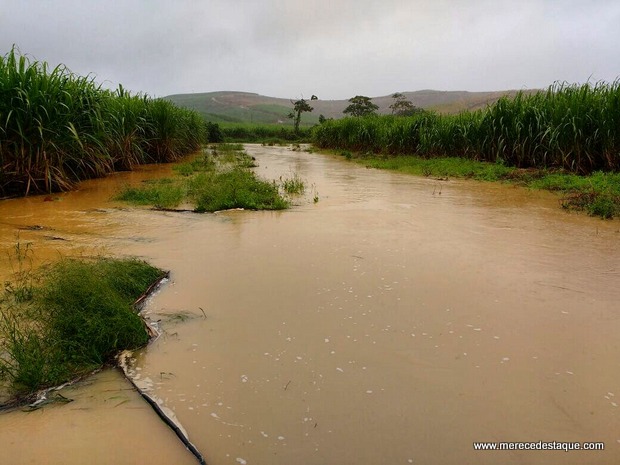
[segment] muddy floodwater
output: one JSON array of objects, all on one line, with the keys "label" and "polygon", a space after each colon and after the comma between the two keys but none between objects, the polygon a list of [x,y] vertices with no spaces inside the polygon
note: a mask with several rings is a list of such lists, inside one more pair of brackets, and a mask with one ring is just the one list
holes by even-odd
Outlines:
[{"label": "muddy floodwater", "polygon": [[[134,357],[134,378],[174,413],[209,464],[307,464],[619,464],[620,458],[620,224],[562,211],[553,195],[504,185],[428,179],[369,169],[331,156],[251,145],[246,150],[257,158],[259,175],[274,179],[297,173],[306,181],[306,192],[291,210],[279,212],[232,211],[213,214],[158,212],[109,201],[110,196],[125,183],[165,174],[166,166],[85,183],[80,190],[48,201],[41,197],[0,202],[0,246],[10,250],[18,230],[21,241],[32,241],[37,260],[105,252],[117,255],[137,255],[171,272],[171,280],[149,301],[145,313],[161,324],[162,336]],[[194,463],[193,458],[114,370],[104,372],[63,394],[76,401],[27,413],[21,411],[0,415],[0,463],[82,463],[148,464]],[[604,442],[604,451],[474,451],[473,442],[540,442]],[[4,271],[11,266],[5,254],[0,260]]]}]

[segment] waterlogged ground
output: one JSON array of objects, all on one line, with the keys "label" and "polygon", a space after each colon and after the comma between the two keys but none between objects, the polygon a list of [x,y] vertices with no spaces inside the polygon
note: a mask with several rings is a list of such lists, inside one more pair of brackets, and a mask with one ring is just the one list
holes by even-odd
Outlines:
[{"label": "waterlogged ground", "polygon": [[[172,281],[151,300],[146,311],[161,324],[163,336],[137,355],[134,366],[137,379],[173,411],[210,464],[500,464],[605,464],[620,461],[620,288],[620,224],[563,212],[552,195],[498,185],[425,179],[366,169],[332,157],[250,145],[248,151],[258,159],[260,175],[276,179],[297,172],[309,182],[306,194],[292,210],[281,212],[233,212],[199,215],[128,208],[105,201],[119,184],[148,174],[123,175],[87,184],[83,190],[50,203],[38,198],[0,203],[2,245],[7,249],[14,241],[15,228],[36,224],[54,229],[20,232],[20,238],[35,241],[36,253],[46,257],[99,250],[143,256],[157,266],[172,270]],[[155,415],[144,415],[137,399],[116,408],[115,425],[94,421],[83,428],[69,428],[79,414],[68,404],[28,414],[19,412],[0,416],[0,443],[6,463],[38,463],[58,452],[60,442],[41,441],[37,431],[52,428],[67,435],[74,447],[58,463],[84,463],[97,450],[90,439],[95,434],[112,443],[136,434],[136,413],[127,404],[141,411],[139,440],[113,463],[144,463],[144,440],[163,427]],[[604,452],[473,451],[474,441],[552,441],[605,442]],[[87,395],[77,393],[92,419],[104,412],[105,384],[96,381]],[[148,455],[149,464],[183,463],[190,456],[173,441],[153,440],[154,449],[180,454],[178,462],[155,452]],[[3,432],[10,429],[24,431],[21,442]]]}]

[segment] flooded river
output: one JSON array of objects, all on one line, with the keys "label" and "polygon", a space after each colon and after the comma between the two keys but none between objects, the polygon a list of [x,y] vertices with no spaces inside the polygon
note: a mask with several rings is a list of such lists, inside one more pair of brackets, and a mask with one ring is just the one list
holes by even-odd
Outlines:
[{"label": "flooded river", "polygon": [[[85,183],[81,189],[45,203],[41,197],[0,202],[0,245],[7,250],[15,243],[15,233],[20,229],[20,241],[33,241],[37,261],[70,254],[107,253],[137,255],[171,272],[171,281],[149,301],[146,313],[161,324],[162,337],[135,355],[134,370],[139,381],[174,412],[210,465],[231,464],[583,464],[606,464],[620,462],[620,223],[563,212],[552,194],[493,184],[426,179],[368,169],[330,156],[252,145],[247,151],[258,159],[260,176],[277,179],[295,172],[307,181],[307,192],[292,209],[281,212],[235,211],[201,215],[132,208],[108,200],[122,184],[166,173],[166,166]],[[31,412],[0,415],[0,463],[81,463],[150,464],[195,463],[192,457],[115,371],[107,371],[63,394],[76,401]],[[605,451],[474,451],[473,442],[605,442]],[[3,270],[11,264],[2,256]]]}]

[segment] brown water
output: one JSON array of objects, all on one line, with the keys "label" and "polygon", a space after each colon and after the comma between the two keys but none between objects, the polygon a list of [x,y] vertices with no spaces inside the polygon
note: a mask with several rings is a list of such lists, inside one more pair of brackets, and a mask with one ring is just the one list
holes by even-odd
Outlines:
[{"label": "brown water", "polygon": [[66,404],[54,404],[41,409],[26,413],[20,411],[0,415],[0,463],[9,465],[26,464],[40,465],[81,464],[107,465],[112,464],[142,465],[147,463],[193,465],[197,462],[184,448],[170,429],[159,421],[151,409],[117,371],[107,370],[92,377],[86,382],[77,387],[70,387],[62,390],[62,396],[73,400]]},{"label": "brown water", "polygon": [[[248,151],[258,159],[260,175],[275,178],[296,171],[313,186],[291,211],[280,212],[230,212],[207,215],[123,209],[105,200],[124,178],[92,182],[85,191],[63,195],[63,211],[42,216],[52,202],[14,200],[11,209],[0,203],[3,242],[10,246],[16,225],[46,224],[71,241],[43,239],[44,231],[25,231],[37,250],[58,248],[62,253],[92,253],[94,249],[138,255],[172,272],[172,282],[150,301],[146,312],[161,322],[164,335],[135,358],[139,380],[172,409],[210,464],[398,464],[606,464],[620,461],[620,289],[620,227],[617,221],[607,222],[561,211],[554,196],[507,186],[455,181],[443,182],[368,169],[327,156],[250,145]],[[605,452],[473,451],[473,441],[542,441],[606,442]],[[19,463],[19,445],[8,443],[3,432],[0,443],[6,463]],[[130,410],[121,410],[113,438],[131,435]],[[141,437],[162,426],[154,414],[140,424]],[[18,413],[0,419],[18,428],[32,417]],[[71,453],[74,463],[87,462],[88,446]],[[142,452],[138,449],[113,463],[134,463]],[[64,422],[74,417],[69,404],[53,411],[65,411]],[[152,454],[149,463],[177,463]],[[98,415],[97,397],[88,406]],[[57,421],[41,415],[40,424]],[[33,445],[31,454],[47,454]]]}]

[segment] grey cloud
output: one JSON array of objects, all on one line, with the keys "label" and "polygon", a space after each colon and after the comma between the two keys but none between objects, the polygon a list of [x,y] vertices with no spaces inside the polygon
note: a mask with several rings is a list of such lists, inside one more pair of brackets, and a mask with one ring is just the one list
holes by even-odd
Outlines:
[{"label": "grey cloud", "polygon": [[532,0],[515,1],[499,0],[390,0],[240,1],[208,0],[58,1],[27,0],[2,2],[0,13],[0,52],[4,53],[16,42],[21,50],[53,65],[63,62],[79,74],[96,73],[98,81],[108,81],[111,86],[119,82],[131,89],[157,95],[193,91],[244,90],[285,97],[316,94],[323,98],[346,98],[356,94],[379,95],[422,88],[480,90],[547,86],[556,80],[584,81],[590,77],[612,81],[620,74],[616,44],[620,42],[620,4],[614,0],[570,1]]}]

